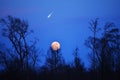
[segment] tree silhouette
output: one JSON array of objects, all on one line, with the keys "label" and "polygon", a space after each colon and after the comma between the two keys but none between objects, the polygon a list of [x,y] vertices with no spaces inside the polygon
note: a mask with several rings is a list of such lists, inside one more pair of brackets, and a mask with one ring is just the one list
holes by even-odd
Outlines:
[{"label": "tree silhouette", "polygon": [[56,50],[56,51],[51,48],[50,48],[47,53],[46,58],[46,64],[48,65],[49,69],[55,71],[53,70],[57,70],[58,67],[62,64],[63,64],[64,60],[63,61],[62,55],[60,51],[61,50]]},{"label": "tree silhouette", "polygon": [[[120,36],[119,31],[119,30],[115,25],[114,23],[106,23],[103,29],[102,37],[100,38],[95,38],[95,36],[88,39],[86,43],[87,46],[95,53],[93,58],[92,56],[91,59],[92,63],[95,60],[94,64],[95,64],[96,68],[95,70],[94,69],[94,67],[91,67],[94,71],[100,72],[97,74],[101,74],[99,76],[101,80],[106,79],[110,79],[111,76],[115,69],[115,63],[119,62],[114,60],[118,58],[114,57],[116,56],[116,53],[118,53],[119,37],[117,36]],[[93,35],[95,31],[93,29]],[[116,43],[117,41],[117,45]],[[97,63],[96,65],[95,63]],[[94,26],[94,23],[93,24]]]},{"label": "tree silhouette", "polygon": [[[97,71],[98,73],[97,68],[99,64],[99,60],[98,62],[99,58],[98,56],[99,54],[97,48],[98,48],[99,40],[97,36],[98,32],[100,29],[98,26],[98,18],[94,19],[96,20],[91,20],[90,24],[89,22],[90,26],[89,28],[92,33],[92,36],[89,37],[88,40],[85,41],[85,44],[91,51],[89,54],[90,59],[91,63],[90,69],[93,75],[92,78],[97,79],[98,75]],[[95,75],[95,76],[94,77],[94,75]]]},{"label": "tree silhouette", "polygon": [[[32,64],[34,67],[37,61],[37,51],[35,46],[36,42],[36,41],[32,43],[28,42],[27,37],[31,32],[29,31],[28,27],[29,27],[27,22],[23,20],[21,20],[18,18],[17,18],[10,16],[6,17],[8,18],[4,18],[0,20],[1,26],[3,27],[2,30],[2,35],[7,38],[10,42],[11,45],[12,43],[12,51],[11,48],[6,51],[8,52],[2,52],[1,50],[0,55],[1,58],[2,56],[1,60],[4,61],[1,63],[6,65],[5,66],[6,70],[11,72],[11,70],[16,72],[17,71],[21,72],[26,70],[30,69],[31,63],[32,61]],[[8,47],[10,47],[9,45]]]},{"label": "tree silhouette", "polygon": [[80,80],[78,79],[83,79],[83,77],[85,70],[84,65],[83,65],[79,56],[79,51],[78,47],[76,47],[74,53],[73,52],[74,58],[74,74],[72,75],[75,75],[74,79],[78,80],[76,79]]},{"label": "tree silhouette", "polygon": [[[101,68],[102,74],[101,72],[102,75],[106,74],[107,71],[107,73],[114,72],[116,68],[115,69],[115,64],[119,62],[120,61],[116,61],[117,58],[118,57],[120,57],[118,54],[120,52],[118,52],[120,48],[117,46],[120,44],[118,40],[120,39],[119,37],[120,35],[118,27],[117,28],[115,24],[110,22],[111,23],[106,23],[104,27],[103,38],[102,36],[101,42],[102,46],[101,47],[101,51],[100,62]],[[117,54],[117,57],[116,56]]]}]

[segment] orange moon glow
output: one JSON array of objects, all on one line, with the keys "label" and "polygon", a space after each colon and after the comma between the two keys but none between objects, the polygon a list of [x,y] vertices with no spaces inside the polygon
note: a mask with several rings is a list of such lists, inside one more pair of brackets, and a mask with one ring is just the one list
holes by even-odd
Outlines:
[{"label": "orange moon glow", "polygon": [[54,51],[58,51],[56,50],[60,49],[60,43],[56,41],[54,41],[55,42],[52,42],[51,47]]}]

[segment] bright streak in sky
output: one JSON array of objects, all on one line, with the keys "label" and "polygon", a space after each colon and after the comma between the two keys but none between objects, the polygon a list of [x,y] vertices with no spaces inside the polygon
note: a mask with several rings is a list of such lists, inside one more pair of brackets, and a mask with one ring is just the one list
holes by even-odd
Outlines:
[{"label": "bright streak in sky", "polygon": [[52,16],[53,12],[52,12],[46,17],[49,18]]}]

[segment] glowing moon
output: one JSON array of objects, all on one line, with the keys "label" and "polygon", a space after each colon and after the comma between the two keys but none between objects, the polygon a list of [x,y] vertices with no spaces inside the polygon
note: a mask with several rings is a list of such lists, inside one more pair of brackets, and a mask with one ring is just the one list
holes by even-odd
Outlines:
[{"label": "glowing moon", "polygon": [[51,48],[55,51],[56,51],[60,49],[60,43],[56,41],[54,41],[53,43],[52,41]]}]

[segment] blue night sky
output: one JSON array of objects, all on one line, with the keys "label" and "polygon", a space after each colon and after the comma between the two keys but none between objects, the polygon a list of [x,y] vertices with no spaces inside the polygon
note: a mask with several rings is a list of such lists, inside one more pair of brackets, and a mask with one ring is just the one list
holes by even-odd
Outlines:
[{"label": "blue night sky", "polygon": [[[84,44],[85,40],[91,35],[92,35],[88,28],[90,26],[88,22],[92,19],[99,18],[100,18],[100,26],[98,27],[102,27],[106,21],[110,21],[115,22],[117,26],[120,26],[120,1],[118,0],[0,0],[0,18],[6,17],[8,15],[12,15],[12,16],[27,20],[31,29],[34,31],[32,37],[39,39],[37,46],[39,50],[43,50],[41,51],[46,54],[46,53],[50,46],[53,41],[59,41],[61,45],[62,54],[67,62],[71,62],[73,60],[72,56],[73,52],[76,47],[79,47],[79,50],[80,56],[83,62],[85,62],[85,66],[87,66],[89,65],[88,54],[88,49]],[[49,17],[51,18],[46,17],[51,13],[53,14]]]}]

